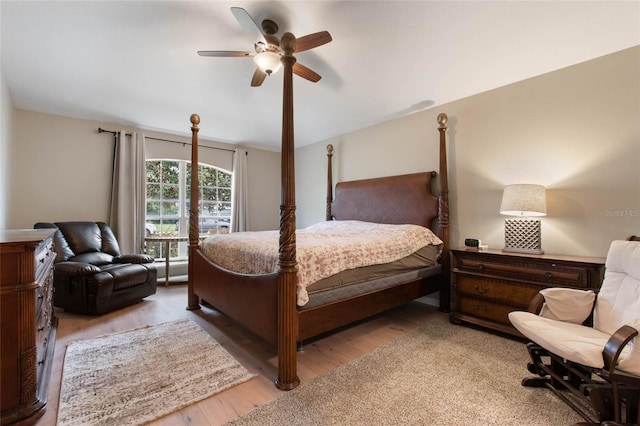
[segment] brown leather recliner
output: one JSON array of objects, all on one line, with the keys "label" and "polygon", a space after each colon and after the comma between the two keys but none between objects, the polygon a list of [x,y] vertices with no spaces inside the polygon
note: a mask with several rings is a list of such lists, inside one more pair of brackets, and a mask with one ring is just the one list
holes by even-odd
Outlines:
[{"label": "brown leather recliner", "polygon": [[34,228],[57,228],[54,238],[56,257],[54,269],[54,305],[70,312],[86,314],[101,314],[133,304],[156,292],[157,280],[157,271],[152,257],[144,254],[121,255],[118,242],[111,228],[103,222],[67,222],[45,223],[35,223]]}]

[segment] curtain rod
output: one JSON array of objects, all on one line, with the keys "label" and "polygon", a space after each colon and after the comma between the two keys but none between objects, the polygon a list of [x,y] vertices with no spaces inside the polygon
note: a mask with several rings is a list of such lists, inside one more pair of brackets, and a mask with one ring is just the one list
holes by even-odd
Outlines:
[{"label": "curtain rod", "polygon": [[[144,137],[148,139],[167,142],[181,144],[184,146],[192,144],[189,142],[183,142],[153,137],[147,136]],[[206,146],[198,146],[204,148],[215,149],[224,151],[233,152],[235,153],[235,150],[216,147]],[[114,131],[106,130],[99,127],[98,129],[98,133],[109,133],[115,136],[118,132]],[[125,132],[126,136],[131,136],[131,133],[126,133]]]}]

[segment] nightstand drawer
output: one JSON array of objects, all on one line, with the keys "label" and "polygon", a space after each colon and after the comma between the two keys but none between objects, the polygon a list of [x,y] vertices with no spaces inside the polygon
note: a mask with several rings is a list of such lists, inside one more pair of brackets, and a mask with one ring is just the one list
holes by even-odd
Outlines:
[{"label": "nightstand drawer", "polygon": [[516,308],[487,300],[464,297],[458,297],[458,312],[477,318],[481,318],[487,320],[510,326],[508,318],[509,311],[510,312],[518,309]]},{"label": "nightstand drawer", "polygon": [[478,298],[496,300],[517,307],[526,309],[529,303],[533,298],[544,286],[520,283],[516,283],[504,280],[459,274],[454,276],[455,294],[466,295]]},{"label": "nightstand drawer", "polygon": [[588,268],[577,266],[568,266],[559,262],[547,261],[540,261],[532,259],[523,259],[507,264],[502,261],[483,256],[469,257],[463,255],[457,258],[453,266],[456,271],[487,276],[541,283],[545,285],[579,287],[584,288],[588,287]]}]

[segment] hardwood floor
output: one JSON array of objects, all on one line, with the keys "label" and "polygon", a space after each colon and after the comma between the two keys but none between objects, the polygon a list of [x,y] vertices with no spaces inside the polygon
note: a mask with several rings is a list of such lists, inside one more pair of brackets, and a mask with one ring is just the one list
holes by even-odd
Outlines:
[{"label": "hardwood floor", "polygon": [[[147,325],[187,318],[194,320],[223,346],[251,372],[257,373],[258,377],[156,421],[151,424],[164,426],[191,425],[220,425],[282,395],[272,382],[277,374],[277,361],[275,349],[265,344],[258,338],[236,326],[232,321],[215,311],[205,307],[195,311],[186,310],[187,298],[185,285],[176,285],[168,287],[159,287],[156,294],[135,305],[102,316],[92,317],[69,314],[55,308],[59,321],[53,366],[49,385],[47,408],[44,416],[38,421],[37,426],[55,426],[65,346],[71,341],[89,339],[97,336]],[[302,383],[306,383],[317,377],[394,339],[428,320],[432,315],[444,315],[430,306],[416,301],[307,343],[298,355],[298,375]]]}]

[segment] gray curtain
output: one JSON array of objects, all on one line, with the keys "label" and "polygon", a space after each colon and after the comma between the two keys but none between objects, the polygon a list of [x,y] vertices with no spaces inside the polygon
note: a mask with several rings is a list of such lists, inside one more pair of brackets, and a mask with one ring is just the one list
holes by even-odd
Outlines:
[{"label": "gray curtain", "polygon": [[116,139],[110,213],[110,225],[118,239],[122,254],[142,253],[144,249],[146,201],[145,179],[146,175],[145,152],[145,135],[136,133],[132,133],[129,140],[125,132],[121,130]]},{"label": "gray curtain", "polygon": [[247,150],[237,149],[234,152],[232,186],[232,205],[231,232],[247,231],[248,223],[248,193],[247,189],[248,185],[247,180]]}]

